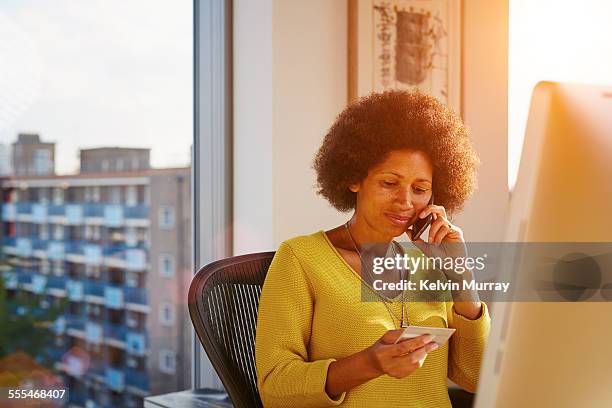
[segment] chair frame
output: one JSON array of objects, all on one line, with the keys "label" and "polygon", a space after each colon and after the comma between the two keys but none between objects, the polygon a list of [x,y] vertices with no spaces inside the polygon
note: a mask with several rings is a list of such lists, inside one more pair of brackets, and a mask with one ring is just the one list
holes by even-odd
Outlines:
[{"label": "chair frame", "polygon": [[[215,285],[214,280],[217,273],[233,271],[233,277],[238,278],[239,266],[248,267],[249,264],[262,262],[268,264],[263,274],[264,279],[275,252],[271,251],[237,256],[219,260],[204,266],[195,274],[189,287],[188,300],[188,307],[191,319],[199,339],[210,361],[220,378],[235,407],[253,407],[252,395],[246,395],[240,380],[235,377],[235,373],[229,368],[220,352],[220,346],[215,340],[214,336],[207,330],[205,322],[209,310],[203,295],[204,291]],[[257,277],[249,282],[241,276],[242,281],[236,278],[236,282],[245,284],[254,283],[263,286],[263,279],[260,283]],[[261,407],[263,406],[257,394]]]}]

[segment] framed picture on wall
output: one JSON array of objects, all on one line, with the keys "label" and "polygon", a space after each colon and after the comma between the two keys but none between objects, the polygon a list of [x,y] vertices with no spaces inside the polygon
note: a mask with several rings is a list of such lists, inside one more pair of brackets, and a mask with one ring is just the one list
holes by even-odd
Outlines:
[{"label": "framed picture on wall", "polygon": [[437,98],[461,115],[460,97],[461,87],[461,0],[348,0],[348,98],[350,102],[373,91],[381,91],[389,89],[418,89]]}]

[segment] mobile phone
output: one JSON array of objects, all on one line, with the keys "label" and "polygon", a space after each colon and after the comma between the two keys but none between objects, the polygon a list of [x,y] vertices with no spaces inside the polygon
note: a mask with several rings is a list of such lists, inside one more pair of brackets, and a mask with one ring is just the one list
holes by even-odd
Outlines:
[{"label": "mobile phone", "polygon": [[[432,222],[433,220],[433,214],[429,213],[424,219],[418,218],[412,226],[412,229],[407,230],[407,233],[411,235],[411,240],[413,241],[417,240]],[[428,204],[429,205],[433,204],[434,196],[433,191]]]}]

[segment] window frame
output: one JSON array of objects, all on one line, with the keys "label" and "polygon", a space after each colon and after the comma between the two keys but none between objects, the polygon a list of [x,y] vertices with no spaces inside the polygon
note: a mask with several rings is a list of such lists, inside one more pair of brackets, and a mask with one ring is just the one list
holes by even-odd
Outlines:
[{"label": "window frame", "polygon": [[[219,259],[231,256],[233,252],[232,241],[233,172],[232,147],[233,140],[232,85],[233,66],[232,57],[232,21],[233,15],[232,0],[194,0],[194,71],[194,145],[192,155],[192,205],[193,257],[194,273],[202,266]],[[206,388],[224,389],[221,382],[194,332],[192,339],[192,388]]]}]

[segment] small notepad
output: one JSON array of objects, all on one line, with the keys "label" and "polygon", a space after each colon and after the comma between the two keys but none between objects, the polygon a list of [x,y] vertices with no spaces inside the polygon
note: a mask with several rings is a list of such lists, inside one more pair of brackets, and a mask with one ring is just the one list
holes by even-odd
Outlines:
[{"label": "small notepad", "polygon": [[450,328],[427,327],[423,326],[410,326],[406,328],[405,327],[404,331],[396,341],[395,344],[403,340],[414,338],[426,334],[430,334],[434,336],[433,341],[438,344],[441,348],[448,340],[452,336],[456,329]]}]

